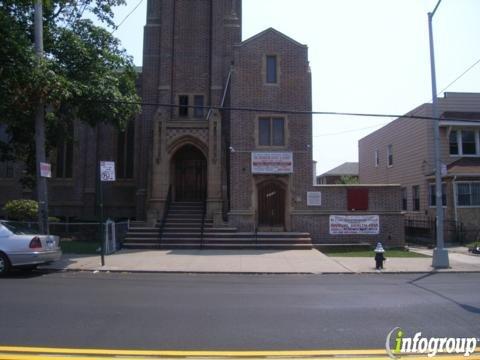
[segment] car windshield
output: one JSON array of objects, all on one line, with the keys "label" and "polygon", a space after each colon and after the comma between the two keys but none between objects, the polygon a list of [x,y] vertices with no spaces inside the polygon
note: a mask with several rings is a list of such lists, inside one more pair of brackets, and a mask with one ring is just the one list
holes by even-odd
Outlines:
[{"label": "car windshield", "polygon": [[5,226],[5,227],[13,233],[17,235],[24,235],[37,234],[38,232],[34,225],[27,224],[23,224],[25,223],[20,224],[9,222],[1,222],[1,225]]}]

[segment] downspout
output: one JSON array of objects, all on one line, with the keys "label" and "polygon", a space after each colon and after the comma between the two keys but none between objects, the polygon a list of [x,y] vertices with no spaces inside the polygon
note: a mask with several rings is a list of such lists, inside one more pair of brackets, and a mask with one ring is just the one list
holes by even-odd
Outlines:
[{"label": "downspout", "polygon": [[213,53],[212,55],[213,47],[213,0],[210,0],[210,15],[209,42],[209,76],[208,101],[208,105],[211,106],[212,104],[212,81],[213,59]]},{"label": "downspout", "polygon": [[[173,13],[172,26],[172,30],[171,49],[172,53],[171,60],[171,73],[170,90],[171,96],[170,101],[171,105],[175,105],[174,92],[174,76],[175,70],[174,72],[175,64],[175,38],[176,16],[176,1],[173,1]],[[174,106],[170,106],[170,119],[173,119],[174,111]]]}]

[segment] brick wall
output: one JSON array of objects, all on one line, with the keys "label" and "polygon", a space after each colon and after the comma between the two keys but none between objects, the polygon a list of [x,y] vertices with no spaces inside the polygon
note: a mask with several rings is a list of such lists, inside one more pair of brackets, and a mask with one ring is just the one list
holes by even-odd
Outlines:
[{"label": "brick wall", "polygon": [[[231,116],[231,145],[234,150],[230,155],[230,180],[231,206],[230,223],[245,229],[252,228],[257,206],[255,198],[256,184],[269,176],[253,176],[251,170],[251,151],[276,151],[293,152],[293,175],[268,175],[273,179],[283,182],[287,188],[287,213],[297,208],[301,209],[305,207],[302,195],[312,183],[312,156],[311,152],[312,136],[311,115],[281,114],[256,112],[234,111]],[[281,109],[311,111],[311,79],[308,60],[308,48],[298,43],[273,29],[269,29],[236,46],[232,82],[231,99],[232,107],[246,107],[264,109]],[[258,120],[259,116],[276,116],[285,118],[286,128],[286,146],[270,148],[258,146]],[[266,84],[265,59],[267,55],[276,55],[278,60],[278,84]],[[292,227],[287,223],[287,229]]]},{"label": "brick wall", "polygon": [[[374,244],[379,241],[388,246],[403,246],[405,241],[404,228],[404,219],[401,209],[401,188],[397,186],[351,185],[320,185],[311,187],[308,191],[321,192],[322,202],[321,206],[314,206],[308,207],[304,210],[297,210],[292,213],[292,223],[294,228],[300,231],[306,231],[311,234],[313,242],[317,244],[369,243]],[[329,215],[344,215],[348,216],[369,215],[378,215],[380,224],[380,235],[329,235]],[[353,188],[359,188],[368,189],[368,211],[348,211],[347,200],[347,191]]]}]

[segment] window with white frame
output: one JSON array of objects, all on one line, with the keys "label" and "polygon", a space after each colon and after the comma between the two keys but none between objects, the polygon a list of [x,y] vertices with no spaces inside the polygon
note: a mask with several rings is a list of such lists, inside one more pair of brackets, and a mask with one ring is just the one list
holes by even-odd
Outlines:
[{"label": "window with white frame", "polygon": [[456,184],[457,189],[456,194],[457,192],[457,206],[462,207],[480,207],[480,182],[462,182]]},{"label": "window with white frame", "polygon": [[379,165],[379,150],[377,149],[376,151],[375,149],[374,158],[375,167],[378,167]]},{"label": "window with white frame", "polygon": [[393,145],[388,145],[387,148],[387,165],[388,167],[392,167],[393,165]]},{"label": "window with white frame", "polygon": [[[436,185],[434,184],[430,184],[429,187],[429,203],[430,207],[435,207],[436,205]],[[446,184],[442,182],[442,206],[446,206],[447,205]]]},{"label": "window with white frame", "polygon": [[480,139],[479,130],[469,129],[456,129],[450,131],[449,138],[449,149],[450,155],[467,156],[480,156]]}]

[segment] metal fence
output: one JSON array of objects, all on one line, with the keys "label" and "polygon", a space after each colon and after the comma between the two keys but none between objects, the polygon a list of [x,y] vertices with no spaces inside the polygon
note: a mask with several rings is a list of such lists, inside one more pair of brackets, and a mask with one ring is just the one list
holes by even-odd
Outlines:
[{"label": "metal fence", "polygon": [[[100,229],[100,222],[49,222],[49,232],[50,234],[59,236],[61,240],[66,241],[96,244],[100,247],[100,239],[109,240],[113,245],[109,245],[110,253],[120,249],[124,239],[128,231],[129,221],[112,222],[106,221]],[[8,223],[22,230],[34,233],[39,233],[39,227],[38,222],[12,221],[8,219]],[[110,222],[112,224],[107,228],[106,223]],[[114,238],[108,238],[114,234]],[[102,234],[100,237],[100,230]]]},{"label": "metal fence", "polygon": [[[435,246],[436,242],[436,219],[428,216],[420,216],[405,216],[405,234],[407,242],[431,246]],[[471,226],[467,227],[462,223],[447,219],[444,222],[444,233],[445,243],[449,245],[461,245],[479,240],[480,232],[480,228]]]}]

